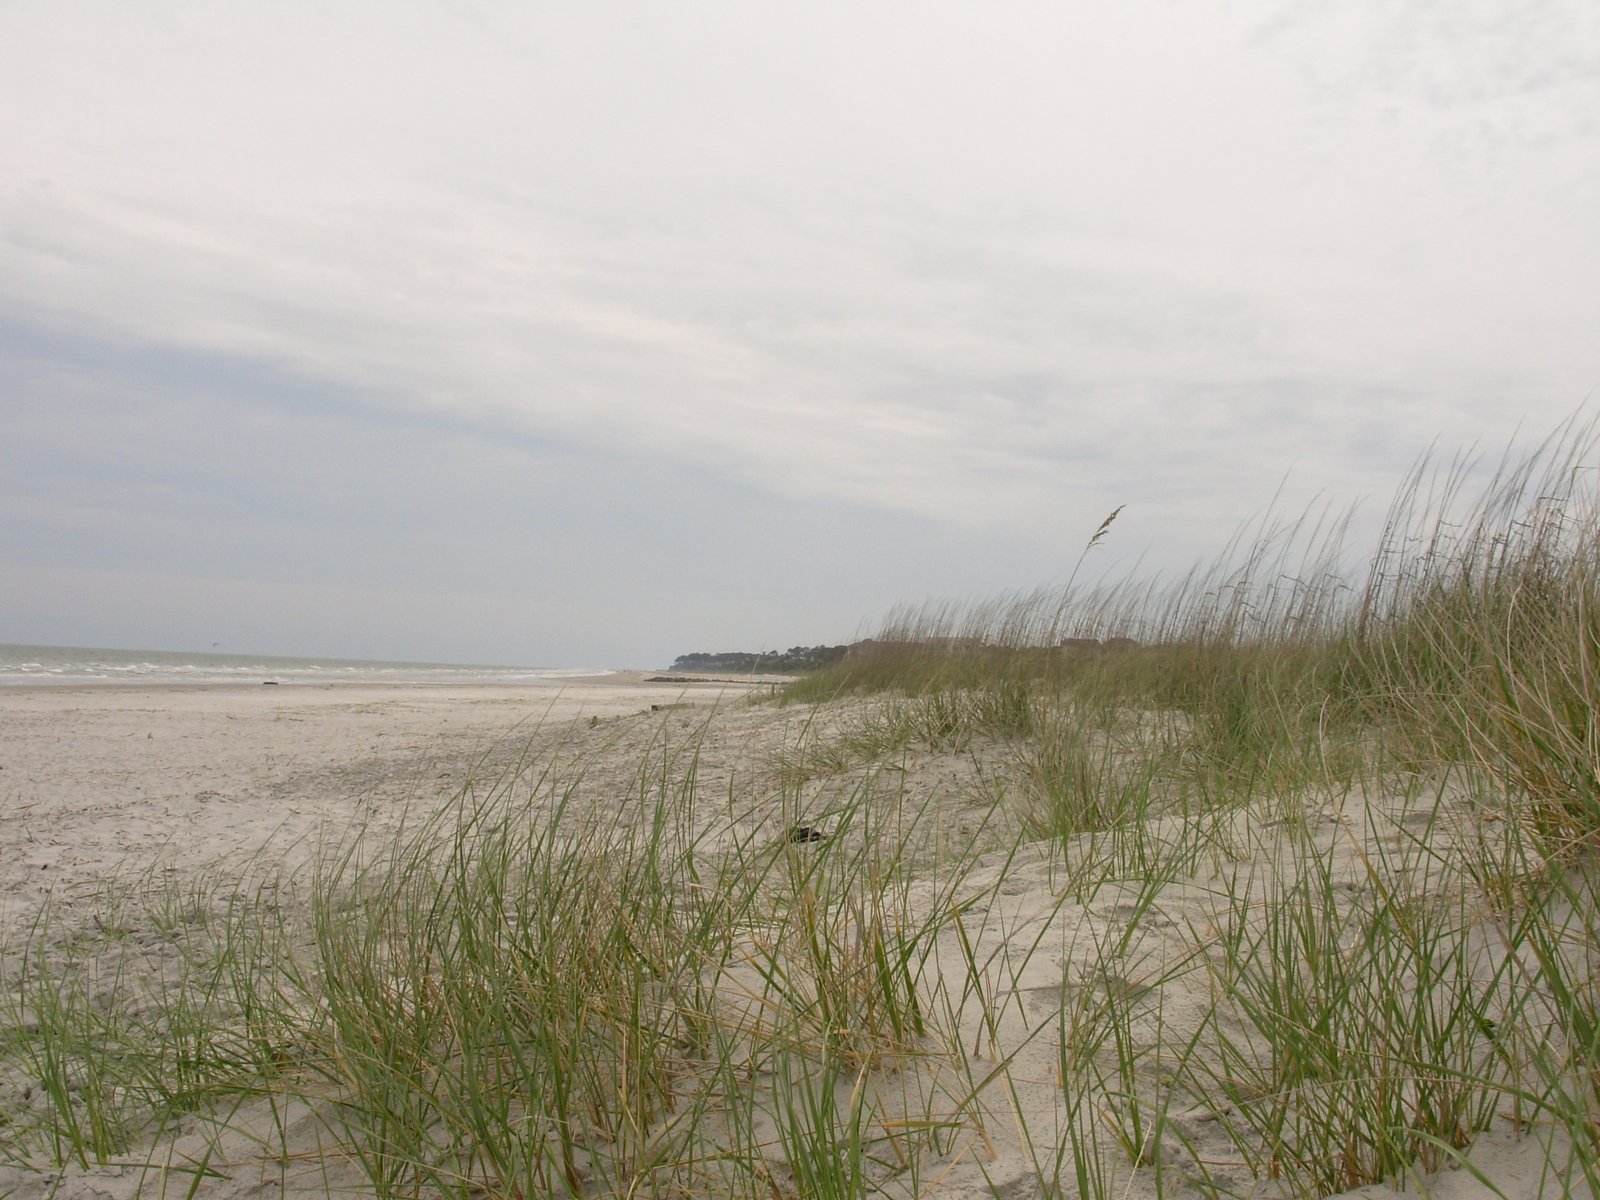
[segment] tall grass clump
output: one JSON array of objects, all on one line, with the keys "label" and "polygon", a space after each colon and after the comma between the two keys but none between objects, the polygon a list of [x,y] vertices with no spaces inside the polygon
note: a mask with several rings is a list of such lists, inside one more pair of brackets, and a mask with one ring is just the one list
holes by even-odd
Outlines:
[{"label": "tall grass clump", "polygon": [[1507,823],[1495,846],[1481,845],[1470,861],[1483,893],[1493,906],[1495,938],[1507,957],[1507,978],[1524,1001],[1523,1021],[1507,1024],[1496,1033],[1526,1068],[1513,1097],[1518,1122],[1547,1121],[1564,1135],[1572,1150],[1570,1163],[1557,1173],[1570,1192],[1580,1178],[1593,1195],[1600,1195],[1600,989],[1600,870],[1594,860],[1547,862],[1515,823]]},{"label": "tall grass clump", "polygon": [[[578,781],[542,775],[530,784],[502,783],[483,798],[464,791],[457,806],[376,858],[338,858],[318,883],[317,945],[329,1028],[323,1061],[337,1128],[379,1194],[654,1195],[769,1187],[781,1143],[794,1178],[855,1195],[871,1130],[859,1085],[848,1123],[836,1128],[831,1108],[837,1082],[914,1060],[938,1043],[927,967],[934,940],[956,910],[948,893],[926,907],[911,902],[912,871],[902,855],[926,815],[886,801],[869,779],[827,810],[828,834],[797,841],[780,827],[762,834],[706,817],[690,746],[671,769],[647,765],[613,805],[580,803]],[[837,1136],[838,1170],[793,1155]],[[763,1075],[780,1081],[769,1104],[754,1083]],[[764,1142],[756,1130],[775,1122],[780,1143]]]},{"label": "tall grass clump", "polygon": [[1329,860],[1312,855],[1299,878],[1260,897],[1237,896],[1218,947],[1218,1011],[1210,1053],[1195,1056],[1189,1069],[1204,1070],[1195,1087],[1225,1097],[1234,1114],[1223,1121],[1257,1176],[1284,1180],[1299,1196],[1316,1197],[1400,1176],[1414,1164],[1433,1172],[1489,1127],[1512,1082],[1494,1032],[1505,1019],[1505,965],[1479,961],[1460,902],[1380,891],[1371,907],[1344,917]]},{"label": "tall grass clump", "polygon": [[[1426,779],[1453,779],[1482,821],[1499,823],[1497,868],[1463,862],[1460,847],[1430,844],[1421,859],[1451,862],[1451,882],[1437,893],[1413,892],[1374,872],[1349,923],[1347,894],[1311,840],[1284,880],[1227,891],[1228,916],[1217,932],[1216,1021],[1188,1047],[1185,1086],[1225,1095],[1235,1117],[1223,1122],[1253,1173],[1309,1197],[1452,1164],[1504,1112],[1533,1113],[1567,1134],[1577,1174],[1593,1185],[1599,1130],[1595,1073],[1600,946],[1593,881],[1600,822],[1600,484],[1596,420],[1572,419],[1527,453],[1508,451],[1498,463],[1424,457],[1400,485],[1371,552],[1349,553],[1349,516],[1322,513],[1250,526],[1212,563],[1171,581],[1115,580],[1019,593],[965,606],[931,604],[898,610],[844,662],[804,682],[796,696],[868,693],[919,699],[1007,692],[1030,711],[1013,742],[1025,829],[1096,857],[1144,861],[1159,843],[1144,832],[1165,816],[1193,821],[1269,797],[1283,815],[1334,798],[1406,793]],[[1079,1186],[1103,1190],[1102,1158],[1075,1124]],[[1498,920],[1498,957],[1482,941]],[[1460,882],[1477,871],[1478,893]]]},{"label": "tall grass clump", "polygon": [[1373,692],[1403,713],[1408,731],[1432,757],[1471,761],[1520,797],[1541,836],[1559,846],[1592,841],[1600,828],[1600,560],[1600,481],[1595,462],[1596,424],[1573,420],[1522,460],[1507,457],[1481,494],[1463,503],[1471,463],[1419,464],[1396,497],[1354,621]]},{"label": "tall grass clump", "polygon": [[[1364,557],[1349,550],[1350,516],[1321,510],[1291,521],[1268,516],[1243,530],[1214,561],[1173,580],[1116,579],[1008,594],[966,606],[938,602],[898,609],[843,661],[794,685],[790,698],[809,700],[850,693],[892,693],[954,707],[953,695],[967,694],[969,710],[994,707],[1028,716],[979,724],[985,731],[1026,736],[1064,702],[1105,712],[1135,709],[1184,714],[1189,722],[1189,763],[1262,786],[1296,787],[1328,771],[1331,751],[1345,752],[1374,736],[1396,737],[1417,762],[1471,762],[1523,800],[1542,837],[1567,845],[1594,838],[1600,823],[1600,496],[1595,421],[1574,418],[1526,455],[1509,451],[1492,470],[1475,457],[1421,460],[1397,490],[1375,547]],[[1346,753],[1341,765],[1347,774],[1359,764]]]},{"label": "tall grass clump", "polygon": [[188,1114],[269,1095],[302,1060],[316,1021],[315,994],[299,944],[284,912],[287,898],[278,882],[246,867],[240,879],[202,878],[187,896],[144,882],[130,885],[140,903],[108,891],[91,933],[59,931],[47,906],[15,946],[6,946],[0,960],[15,956],[16,984],[0,1001],[4,1057],[20,1061],[45,1102],[32,1121],[14,1120],[7,1131],[21,1162],[39,1145],[54,1166],[88,1167],[117,1161],[151,1133]]},{"label": "tall grass clump", "polygon": [[410,1194],[420,1186],[456,1195],[476,1188],[517,1195],[583,1194],[596,1182],[623,1193],[672,1162],[683,1128],[672,1120],[687,1097],[683,1089],[709,1044],[713,1019],[705,973],[727,954],[730,896],[696,877],[692,836],[674,818],[678,797],[642,785],[628,795],[622,821],[577,810],[570,787],[554,787],[534,809],[507,786],[480,800],[469,791],[446,817],[375,862],[344,858],[322,883],[317,929],[341,1127],[380,1195]]}]

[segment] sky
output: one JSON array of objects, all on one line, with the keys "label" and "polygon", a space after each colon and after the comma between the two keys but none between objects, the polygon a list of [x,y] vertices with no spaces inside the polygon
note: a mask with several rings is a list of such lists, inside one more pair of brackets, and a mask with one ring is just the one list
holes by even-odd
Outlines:
[{"label": "sky", "polygon": [[1127,506],[1089,561],[1093,571],[1171,573],[1212,557],[1263,508],[1358,504],[1358,533],[1428,446],[1499,448],[1593,406],[1600,383],[1600,7],[1591,0],[1028,2],[675,0],[665,3],[0,0],[0,641],[552,666],[658,666],[687,651],[782,648],[862,637],[894,604],[972,598],[1064,582],[1104,515]]}]

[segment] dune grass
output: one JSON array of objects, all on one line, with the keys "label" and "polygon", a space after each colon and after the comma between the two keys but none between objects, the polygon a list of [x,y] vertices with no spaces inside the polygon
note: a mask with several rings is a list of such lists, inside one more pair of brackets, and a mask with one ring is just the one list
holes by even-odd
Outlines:
[{"label": "dune grass", "polygon": [[[1548,1195],[1600,1186],[1600,725],[1600,536],[1594,425],[1575,422],[1495,471],[1425,460],[1400,487],[1379,545],[1350,569],[1342,519],[1267,520],[1186,578],[1066,588],[893,613],[869,648],[790,687],[780,704],[812,714],[723,793],[705,788],[696,765],[718,718],[685,735],[667,722],[624,779],[590,787],[604,756],[532,759],[445,805],[393,841],[329,844],[305,877],[202,877],[184,893],[128,887],[108,897],[94,929],[63,929],[49,912],[5,948],[0,1067],[25,1096],[4,1110],[1,1162],[45,1178],[140,1162],[156,1195],[222,1184],[241,1151],[288,1174],[306,1150],[299,1117],[312,1113],[327,1157],[350,1163],[359,1189],[380,1196],[926,1196],[951,1188],[1046,1196],[1322,1195],[1466,1165],[1486,1131],[1510,1132],[1544,1146]],[[934,770],[973,780],[959,795]]]}]

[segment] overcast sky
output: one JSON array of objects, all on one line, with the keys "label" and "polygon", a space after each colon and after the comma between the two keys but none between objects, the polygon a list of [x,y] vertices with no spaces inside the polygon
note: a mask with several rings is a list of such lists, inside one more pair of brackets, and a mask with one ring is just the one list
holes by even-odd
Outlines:
[{"label": "overcast sky", "polygon": [[1380,513],[1401,473],[1431,443],[1499,448],[1518,426],[1540,435],[1593,400],[1600,381],[1600,7],[1593,0],[1234,3],[1086,3],[678,0],[668,3],[0,1],[0,640],[547,665],[657,666],[688,650],[775,648],[855,637],[898,601],[977,596],[1063,580],[1104,514],[1127,504],[1095,566],[1175,571],[1209,555],[1277,493],[1291,511],[1322,496]]}]

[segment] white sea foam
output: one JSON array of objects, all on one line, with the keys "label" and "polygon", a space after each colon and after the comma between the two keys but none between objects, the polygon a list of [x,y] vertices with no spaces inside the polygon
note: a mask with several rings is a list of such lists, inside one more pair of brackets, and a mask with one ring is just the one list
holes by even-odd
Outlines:
[{"label": "white sea foam", "polygon": [[0,686],[128,684],[208,684],[274,682],[282,684],[377,683],[408,684],[559,684],[566,680],[615,673],[607,669],[546,668],[305,658],[201,652],[132,650],[0,644]]}]

